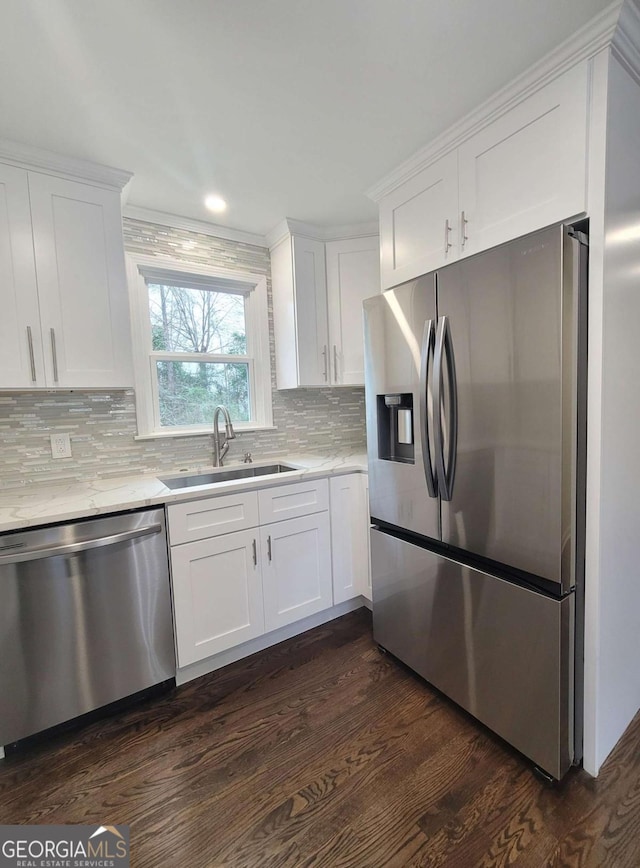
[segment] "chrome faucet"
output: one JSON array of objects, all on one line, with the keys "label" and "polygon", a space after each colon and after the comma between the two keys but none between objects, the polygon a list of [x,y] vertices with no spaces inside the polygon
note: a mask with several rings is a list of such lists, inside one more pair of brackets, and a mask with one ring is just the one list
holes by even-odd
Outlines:
[{"label": "chrome faucet", "polygon": [[[223,405],[219,405],[215,408],[213,422],[214,431],[213,444],[214,449],[213,454],[213,467],[219,467],[223,466],[223,460],[229,448],[229,441],[236,437],[228,410]],[[219,416],[221,413],[224,418],[225,425],[224,442],[220,445]]]}]

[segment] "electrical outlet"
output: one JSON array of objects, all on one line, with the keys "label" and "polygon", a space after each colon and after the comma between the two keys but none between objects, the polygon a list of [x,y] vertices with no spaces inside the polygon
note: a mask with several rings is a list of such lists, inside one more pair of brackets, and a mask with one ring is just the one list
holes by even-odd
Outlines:
[{"label": "electrical outlet", "polygon": [[53,459],[59,459],[72,457],[70,438],[69,434],[64,433],[50,435],[51,449]]}]

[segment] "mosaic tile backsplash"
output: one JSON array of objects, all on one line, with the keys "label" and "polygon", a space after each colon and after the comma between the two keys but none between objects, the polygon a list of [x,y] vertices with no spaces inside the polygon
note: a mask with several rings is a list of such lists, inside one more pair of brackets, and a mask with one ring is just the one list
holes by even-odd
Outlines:
[{"label": "mosaic tile backsplash", "polygon": [[[136,441],[137,425],[133,390],[106,392],[0,393],[0,441],[2,445],[2,461],[0,465],[0,488],[22,487],[45,483],[112,477],[130,473],[163,472],[211,464],[212,436],[185,437]],[[334,388],[277,392],[275,388],[273,326],[269,283],[269,310],[272,369],[274,430],[241,433],[231,444],[229,460],[240,459],[246,451],[251,451],[255,460],[288,452],[309,452],[331,455],[337,452],[365,450],[364,390],[360,388]],[[143,222],[124,219],[125,249],[155,256],[270,275],[269,253],[265,248]],[[70,433],[73,458],[54,461],[51,456],[49,435],[56,432]]]}]

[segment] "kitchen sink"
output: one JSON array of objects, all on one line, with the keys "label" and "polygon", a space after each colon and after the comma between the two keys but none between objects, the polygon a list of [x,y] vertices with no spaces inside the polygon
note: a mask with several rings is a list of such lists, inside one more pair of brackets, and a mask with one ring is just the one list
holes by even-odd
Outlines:
[{"label": "kitchen sink", "polygon": [[242,479],[251,478],[280,473],[294,472],[299,469],[283,464],[275,464],[264,466],[245,466],[224,470],[217,470],[206,473],[178,477],[158,478],[164,485],[173,490],[181,489]]}]

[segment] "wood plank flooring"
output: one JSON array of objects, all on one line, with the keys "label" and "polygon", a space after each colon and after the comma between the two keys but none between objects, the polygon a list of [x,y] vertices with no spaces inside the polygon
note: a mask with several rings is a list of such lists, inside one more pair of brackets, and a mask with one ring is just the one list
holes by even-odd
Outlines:
[{"label": "wood plank flooring", "polygon": [[526,761],[392,659],[380,654],[372,641],[370,615],[362,609],[149,702],[0,762],[0,823],[77,823],[130,824],[132,863],[137,868],[222,868],[304,868],[442,866],[490,868],[494,866],[633,868],[640,866],[640,719],[636,719],[595,782],[582,771],[572,771],[562,786],[552,789],[534,777]]}]

